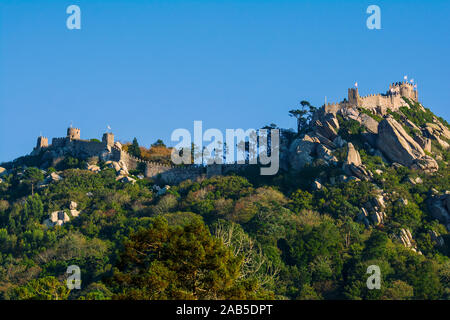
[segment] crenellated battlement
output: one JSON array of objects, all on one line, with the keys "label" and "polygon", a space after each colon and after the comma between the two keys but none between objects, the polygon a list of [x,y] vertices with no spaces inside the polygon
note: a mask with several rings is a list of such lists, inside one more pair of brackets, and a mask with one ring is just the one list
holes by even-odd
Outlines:
[{"label": "crenellated battlement", "polygon": [[389,85],[389,90],[385,93],[371,93],[364,96],[360,96],[358,87],[350,88],[348,90],[348,98],[338,103],[328,103],[323,106],[323,113],[336,113],[341,109],[358,107],[367,109],[376,114],[384,116],[387,112],[387,110],[396,111],[401,107],[408,107],[408,105],[403,98],[407,98],[418,103],[418,92],[417,87],[418,86],[406,81],[401,82],[394,82]]},{"label": "crenellated battlement", "polygon": [[80,130],[79,128],[75,128],[69,127],[67,130],[67,138],[71,139],[72,140],[79,140],[81,139]]},{"label": "crenellated battlement", "polygon": [[343,107],[348,106],[365,108],[377,112],[385,113],[387,109],[394,111],[396,111],[403,106],[408,106],[403,97],[410,99],[410,100],[418,102],[418,93],[417,86],[405,81],[401,82],[394,82],[389,86],[389,90],[385,93],[369,94],[364,96],[360,96],[357,88],[348,88],[348,101],[342,101],[339,106]]}]

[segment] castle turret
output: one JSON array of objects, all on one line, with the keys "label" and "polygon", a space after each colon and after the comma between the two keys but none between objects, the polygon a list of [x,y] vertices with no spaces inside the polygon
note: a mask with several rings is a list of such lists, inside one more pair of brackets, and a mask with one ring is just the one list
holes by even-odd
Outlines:
[{"label": "castle turret", "polygon": [[102,142],[107,143],[105,144],[112,147],[114,144],[114,134],[112,133],[104,133],[102,138]]},{"label": "castle turret", "polygon": [[358,105],[358,99],[359,97],[358,88],[349,88],[348,91],[348,100],[350,105]]},{"label": "castle turret", "polygon": [[73,128],[71,127],[67,129],[67,138],[69,138],[71,140],[80,140],[80,129],[76,128]]},{"label": "castle turret", "polygon": [[37,143],[36,148],[38,149],[43,148],[47,148],[48,146],[48,139],[47,137],[39,136],[37,140]]}]

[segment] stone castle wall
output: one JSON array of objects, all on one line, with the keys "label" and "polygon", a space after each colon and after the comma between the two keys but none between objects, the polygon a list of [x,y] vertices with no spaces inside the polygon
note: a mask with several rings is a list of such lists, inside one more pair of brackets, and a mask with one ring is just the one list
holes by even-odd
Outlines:
[{"label": "stone castle wall", "polygon": [[386,115],[388,109],[394,111],[398,111],[398,108],[409,105],[404,101],[403,96],[413,101],[418,102],[418,92],[415,86],[407,82],[398,82],[390,85],[388,91],[384,94],[372,94],[365,96],[360,96],[359,93],[358,88],[352,88],[348,89],[348,100],[345,99],[339,103],[329,104],[324,105],[320,111],[324,114],[329,113],[335,114],[342,109],[359,107],[371,110],[374,114]]}]

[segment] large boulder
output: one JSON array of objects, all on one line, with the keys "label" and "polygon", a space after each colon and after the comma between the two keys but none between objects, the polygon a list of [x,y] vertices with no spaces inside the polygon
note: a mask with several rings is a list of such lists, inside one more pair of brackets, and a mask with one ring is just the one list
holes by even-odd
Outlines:
[{"label": "large boulder", "polygon": [[379,123],[378,130],[377,146],[391,161],[399,163],[406,166],[409,166],[413,164],[415,160],[425,156],[425,153],[418,143],[406,133],[402,126],[392,117],[390,115]]},{"label": "large boulder", "polygon": [[306,135],[301,139],[297,139],[293,141],[290,147],[289,152],[289,162],[291,166],[294,170],[299,170],[308,164],[312,163],[314,159],[312,155],[315,151],[318,141],[307,135]]},{"label": "large boulder", "polygon": [[101,170],[101,168],[97,165],[89,165],[88,163],[87,167],[87,171],[88,170],[95,173],[99,173]]},{"label": "large boulder", "polygon": [[355,149],[352,143],[348,143],[348,151],[347,158],[344,164],[344,171],[349,175],[359,178],[359,179],[368,181],[372,179],[373,177],[372,173],[366,169],[361,160],[359,152]]},{"label": "large boulder", "polygon": [[415,160],[411,167],[412,168],[418,170],[422,170],[422,171],[430,173],[435,172],[439,169],[438,163],[432,157],[428,156],[423,157]]},{"label": "large boulder", "polygon": [[357,121],[361,123],[367,130],[367,131],[371,133],[376,134],[378,133],[378,122],[368,115],[363,113],[361,113]]},{"label": "large boulder", "polygon": [[450,194],[447,192],[442,195],[431,195],[427,200],[427,206],[432,217],[437,220],[441,223],[445,225],[450,232],[450,209],[449,211]]},{"label": "large boulder", "polygon": [[347,157],[346,164],[353,164],[356,166],[358,166],[362,164],[359,152],[354,148],[353,144],[349,142],[348,145],[348,152]]},{"label": "large boulder", "polygon": [[337,136],[337,132],[339,129],[339,123],[336,117],[333,113],[328,113],[320,120],[316,120],[315,123],[314,131],[324,137],[331,141],[335,139]]},{"label": "large boulder", "polygon": [[409,229],[402,228],[398,237],[403,245],[407,248],[408,248],[415,252],[419,254],[422,254],[417,248],[416,244]]},{"label": "large boulder", "polygon": [[56,182],[62,180],[61,175],[60,177],[57,173],[53,172],[46,178],[50,181],[48,182]]},{"label": "large boulder", "polygon": [[419,135],[415,135],[414,138],[414,139],[420,146],[424,151],[432,153],[431,152],[431,139],[423,137],[424,136]]},{"label": "large boulder", "polygon": [[323,160],[328,164],[337,164],[338,160],[334,155],[333,157],[332,151],[325,146],[321,144],[319,144],[316,148],[316,153],[318,158]]},{"label": "large boulder", "polygon": [[353,165],[355,164],[350,164],[348,165],[344,165],[344,169],[345,173],[351,176],[356,177],[361,180],[369,181],[373,179],[373,174],[369,171],[362,165],[358,166]]}]

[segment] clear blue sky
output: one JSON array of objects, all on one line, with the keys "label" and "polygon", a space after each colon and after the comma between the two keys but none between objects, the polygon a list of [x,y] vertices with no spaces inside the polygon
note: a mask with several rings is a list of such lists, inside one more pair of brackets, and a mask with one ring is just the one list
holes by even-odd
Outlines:
[{"label": "clear blue sky", "polygon": [[[284,0],[224,1],[153,1],[147,0],[89,1],[0,0],[0,163],[31,152],[40,133],[50,138],[63,136],[71,122],[81,129],[82,138],[100,138],[109,123],[119,140],[129,141],[136,136],[141,144],[147,146],[159,138],[169,143],[171,132],[177,128],[193,129],[193,120],[203,120],[204,128],[256,128],[272,122],[286,128],[295,127],[294,121],[287,112],[305,98],[319,107],[327,96],[329,102],[342,100],[347,94],[347,88],[358,81],[361,94],[385,92],[389,83],[402,80],[404,74],[419,81],[420,100],[437,114],[449,120],[450,82],[450,1],[288,1]],[[382,30],[367,30],[366,25],[366,8],[371,4],[380,5],[382,12]],[[73,3],[81,7],[82,14],[82,30],[66,29],[66,8]]]}]

